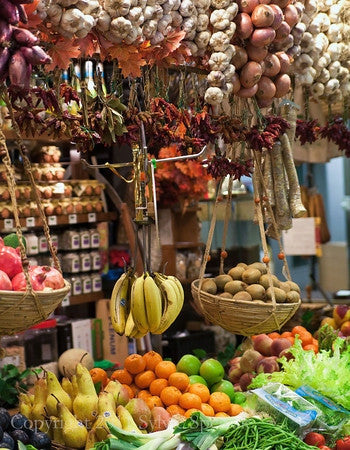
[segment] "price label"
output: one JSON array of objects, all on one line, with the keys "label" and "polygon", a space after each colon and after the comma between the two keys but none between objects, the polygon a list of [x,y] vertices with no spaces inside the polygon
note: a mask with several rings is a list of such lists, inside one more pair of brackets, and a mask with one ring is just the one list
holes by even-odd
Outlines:
[{"label": "price label", "polygon": [[14,224],[13,219],[9,219],[9,218],[4,220],[4,228],[7,230],[12,229],[14,228]]},{"label": "price label", "polygon": [[88,221],[89,223],[96,222],[96,213],[89,213],[88,216]]},{"label": "price label", "polygon": [[68,217],[68,223],[71,224],[76,224],[77,222],[77,215],[75,214],[70,214]]},{"label": "price label", "polygon": [[26,227],[34,227],[35,225],[35,218],[33,217],[27,217],[26,220]]},{"label": "price label", "polygon": [[68,294],[62,302],[61,305],[63,307],[69,306],[70,304],[70,295]]},{"label": "price label", "polygon": [[57,225],[57,216],[48,216],[48,224],[52,226]]}]

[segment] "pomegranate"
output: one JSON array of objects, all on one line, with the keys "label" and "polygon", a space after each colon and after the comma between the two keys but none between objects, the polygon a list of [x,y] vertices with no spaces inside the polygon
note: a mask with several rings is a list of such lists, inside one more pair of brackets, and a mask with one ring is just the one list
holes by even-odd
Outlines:
[{"label": "pomegranate", "polygon": [[[34,271],[34,267],[29,268],[29,275],[32,287],[34,291],[43,291],[45,287],[43,283],[45,279],[45,275],[43,274],[35,274]],[[12,289],[15,291],[25,291],[26,289],[26,281],[25,277],[24,272],[21,272],[16,275],[12,280]]]},{"label": "pomegranate", "polygon": [[46,266],[34,266],[32,271],[34,275],[41,277],[44,281],[43,282],[44,288],[50,288],[54,290],[64,288],[64,280],[62,274],[56,269],[52,267]]},{"label": "pomegranate", "polygon": [[9,277],[11,279],[18,273],[22,272],[22,265],[20,256],[19,249],[15,249],[11,247],[6,246],[2,246],[0,249],[0,270],[4,271]]},{"label": "pomegranate", "polygon": [[10,279],[6,273],[4,271],[0,270],[0,290],[12,290],[12,284]]}]

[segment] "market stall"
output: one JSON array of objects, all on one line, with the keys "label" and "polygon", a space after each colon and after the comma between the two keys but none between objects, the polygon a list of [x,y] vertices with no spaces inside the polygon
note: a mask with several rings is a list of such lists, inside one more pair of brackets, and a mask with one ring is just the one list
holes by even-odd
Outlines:
[{"label": "market stall", "polygon": [[[343,304],[301,314],[305,291],[291,269],[283,237],[306,217],[312,218],[313,255],[311,277],[315,282],[315,262],[321,245],[330,239],[322,197],[311,185],[310,164],[350,155],[349,101],[350,91],[350,17],[348,0],[63,0],[0,0],[0,388],[0,447],[12,450],[59,449],[87,449],[104,450],[159,449],[304,450],[315,448],[342,450],[350,448],[349,347],[350,307]],[[233,202],[244,193],[245,220],[256,229],[257,253],[237,259],[231,255]],[[204,242],[200,241],[199,202],[208,203],[208,232]],[[308,162],[309,186],[300,188],[300,163]],[[187,307],[191,318],[182,332],[177,328]]]}]

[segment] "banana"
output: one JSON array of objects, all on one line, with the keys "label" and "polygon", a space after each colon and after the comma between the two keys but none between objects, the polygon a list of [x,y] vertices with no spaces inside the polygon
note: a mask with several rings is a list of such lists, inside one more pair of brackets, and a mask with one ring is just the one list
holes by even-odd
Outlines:
[{"label": "banana", "polygon": [[128,310],[128,295],[130,283],[129,274],[124,272],[116,282],[112,292],[110,304],[110,312],[111,322],[113,327],[116,332],[120,335],[124,334],[127,314]]},{"label": "banana", "polygon": [[130,304],[130,308],[134,322],[139,331],[141,332],[147,333],[149,328],[147,318],[145,305],[144,298],[144,274],[143,274],[135,280],[133,284],[131,289]]},{"label": "banana", "polygon": [[184,292],[183,287],[181,283],[177,277],[170,275],[169,274],[168,279],[174,282],[177,287],[180,296],[180,300],[182,297],[184,301]]},{"label": "banana", "polygon": [[133,316],[131,311],[130,311],[127,318],[125,328],[125,334],[127,337],[131,337],[132,334],[138,332],[138,330],[134,322]]},{"label": "banana", "polygon": [[183,296],[180,293],[174,280],[171,280],[162,276],[157,276],[160,274],[156,274],[156,282],[160,288],[165,305],[163,313],[159,327],[152,333],[157,334],[162,334],[174,321],[180,312],[182,308],[184,300]]},{"label": "banana", "polygon": [[144,282],[144,298],[147,320],[150,333],[156,330],[159,328],[162,315],[162,296],[159,288],[154,280],[151,275],[147,273]]}]

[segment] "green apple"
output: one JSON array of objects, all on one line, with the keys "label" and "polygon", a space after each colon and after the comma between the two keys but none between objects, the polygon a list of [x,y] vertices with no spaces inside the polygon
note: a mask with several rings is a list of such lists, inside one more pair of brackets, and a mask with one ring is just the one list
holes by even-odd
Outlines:
[{"label": "green apple", "polygon": [[217,383],[216,383],[212,386],[211,387],[211,393],[216,392],[222,392],[226,394],[230,397],[231,403],[234,403],[235,393],[236,395],[235,390],[233,385],[230,381],[226,380],[222,380]]},{"label": "green apple", "polygon": [[191,375],[190,377],[189,375],[190,383],[191,384],[200,383],[206,386],[208,386],[206,380],[202,377],[199,375]]},{"label": "green apple", "polygon": [[243,405],[246,401],[247,400],[245,394],[242,392],[235,392],[234,396],[234,400],[233,403],[241,405]]},{"label": "green apple", "polygon": [[178,372],[182,372],[188,375],[189,376],[198,374],[201,364],[200,360],[195,356],[191,354],[187,354],[183,356],[182,356],[178,363],[176,367]]},{"label": "green apple", "polygon": [[209,386],[211,386],[216,383],[217,383],[223,379],[224,375],[224,368],[220,362],[212,358],[211,358],[209,359],[208,359],[202,363],[199,370],[199,374],[206,380]]}]

